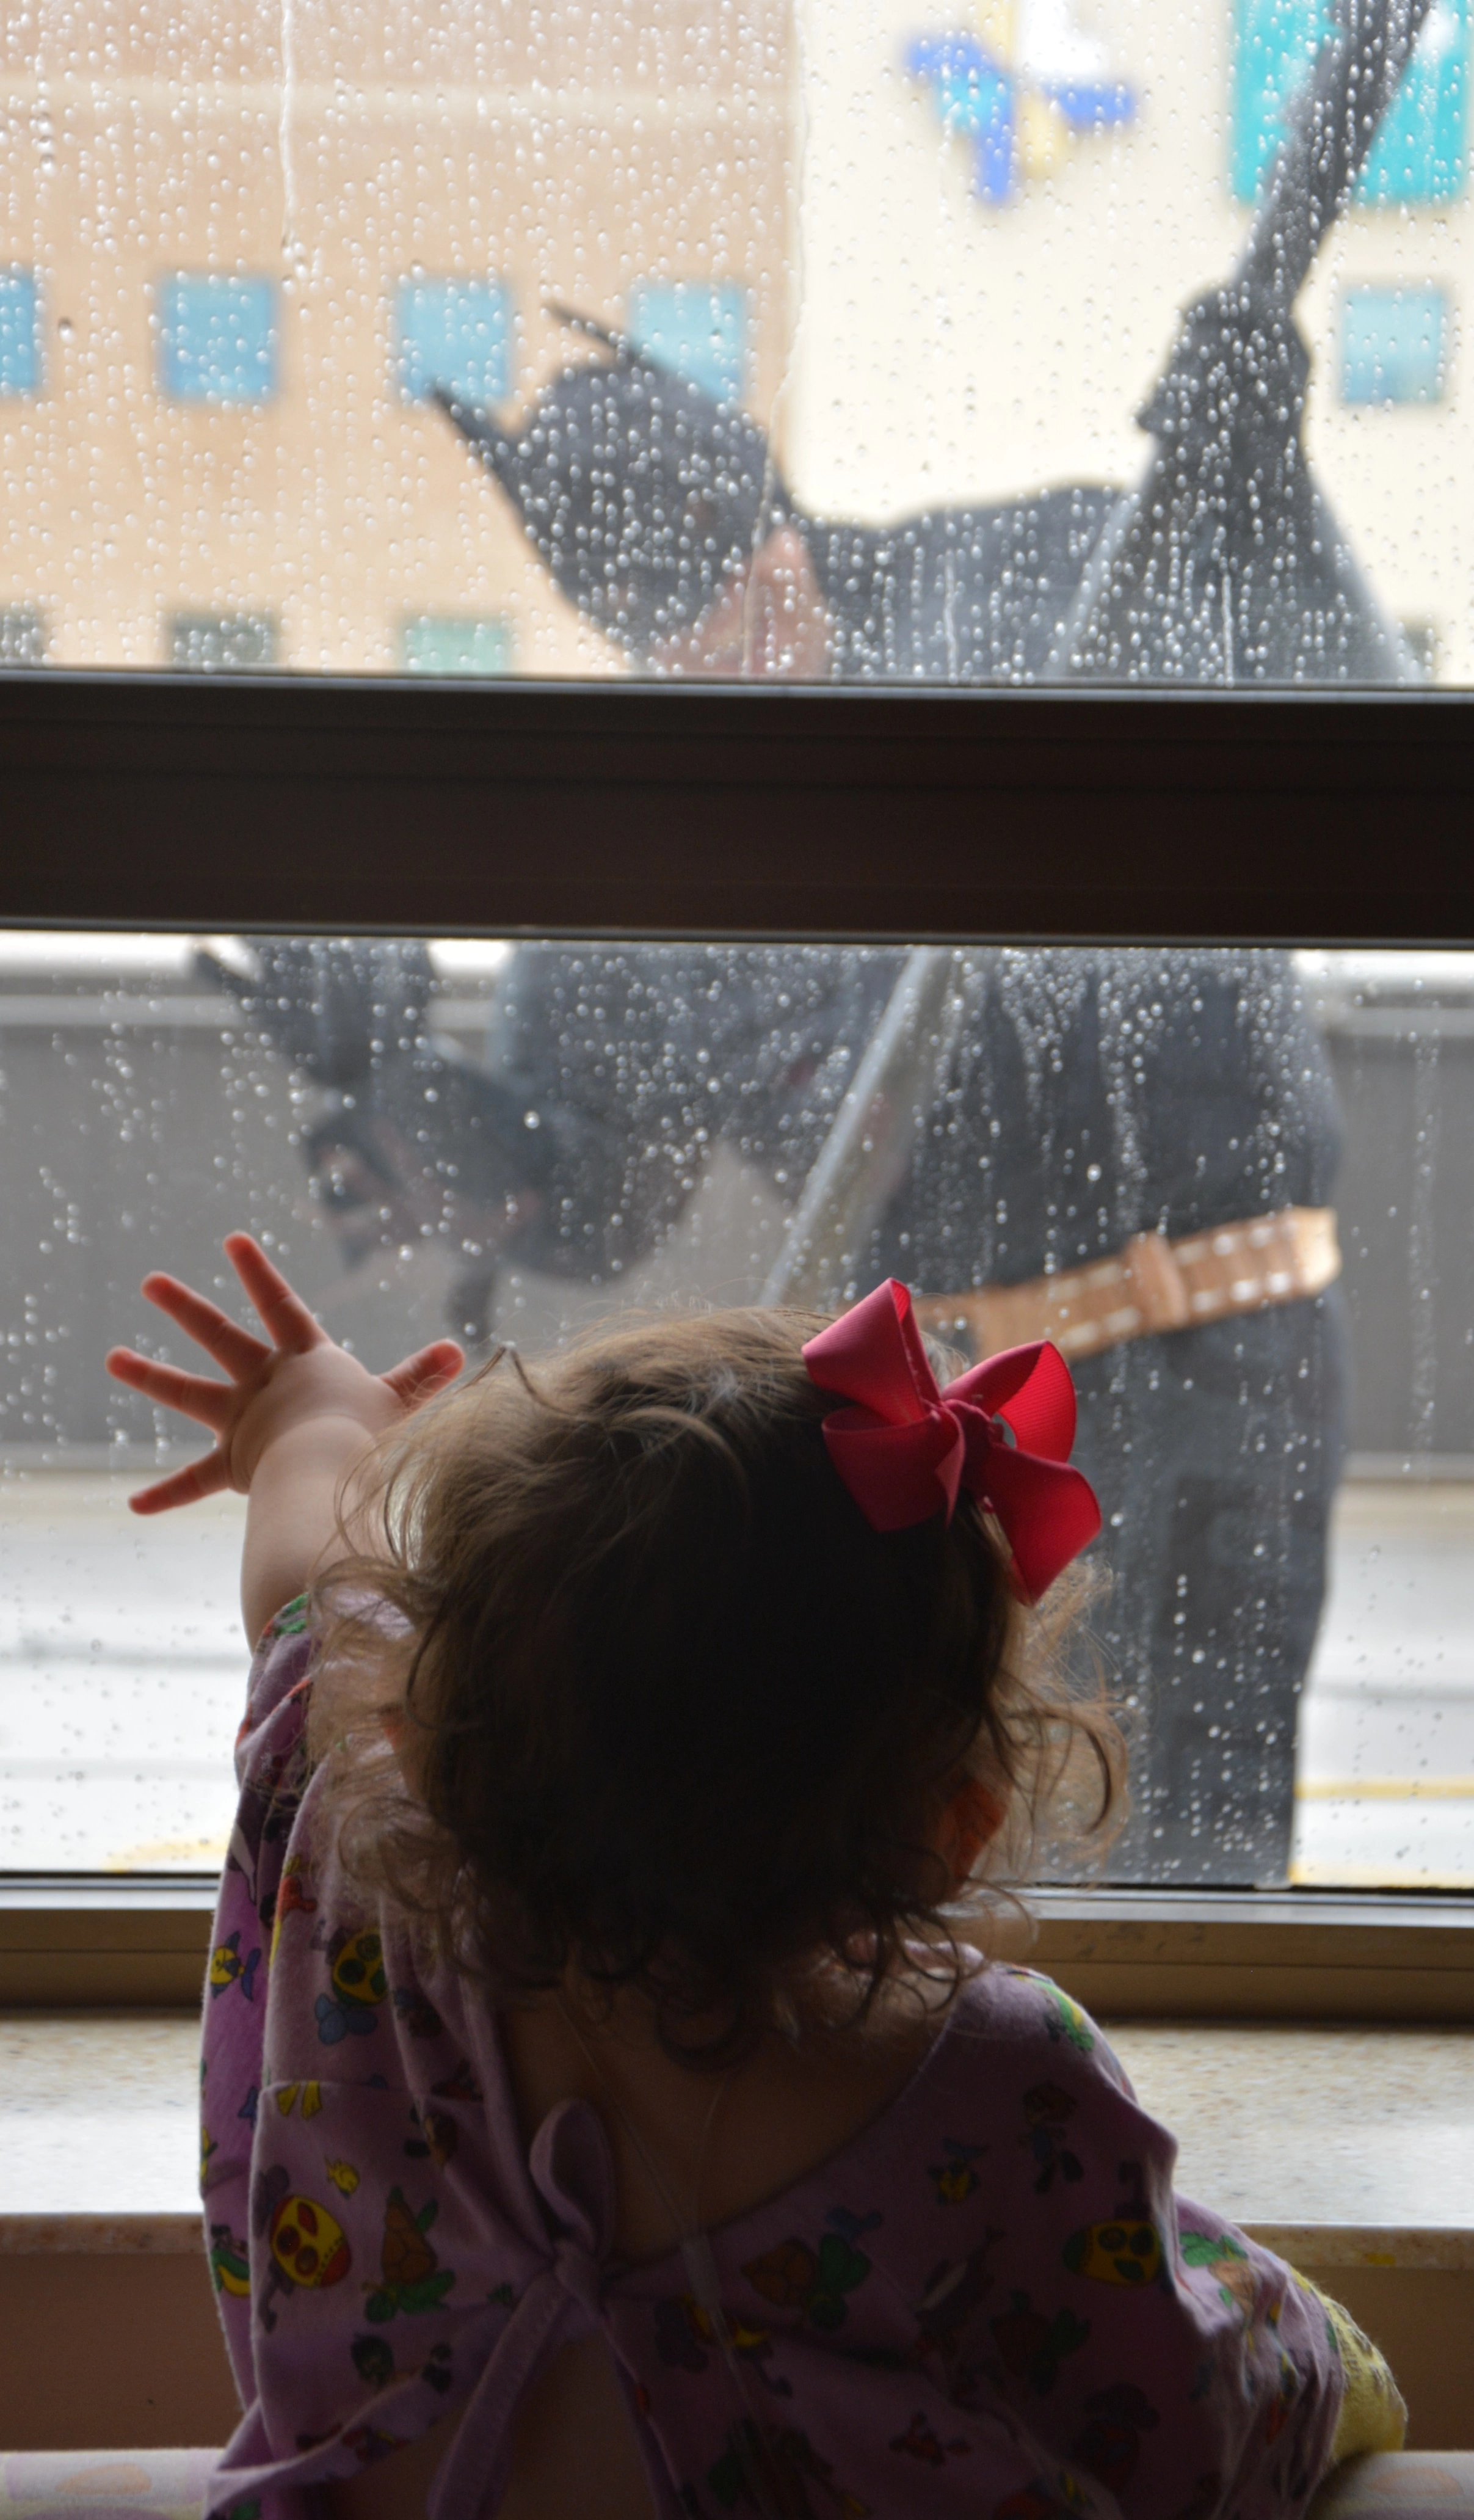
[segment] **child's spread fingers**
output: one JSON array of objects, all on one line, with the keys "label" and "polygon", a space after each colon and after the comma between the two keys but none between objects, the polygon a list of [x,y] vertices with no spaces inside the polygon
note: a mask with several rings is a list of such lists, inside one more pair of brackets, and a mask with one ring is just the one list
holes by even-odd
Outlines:
[{"label": "child's spread fingers", "polygon": [[234,1377],[243,1379],[268,1361],[271,1351],[264,1343],[231,1320],[218,1306],[167,1273],[155,1272],[143,1281],[142,1291],[148,1300],[161,1310]]},{"label": "child's spread fingers", "polygon": [[190,1504],[226,1489],[229,1483],[225,1456],[216,1452],[196,1462],[191,1463],[129,1498],[130,1510],[141,1515],[151,1515]]},{"label": "child's spread fingers", "polygon": [[224,1247],[253,1306],[278,1349],[301,1353],[327,1341],[327,1333],[253,1238],[242,1233],[227,1237]]},{"label": "child's spread fingers", "polygon": [[464,1352],[453,1340],[438,1340],[404,1360],[380,1378],[407,1410],[413,1410],[455,1379],[465,1365]]},{"label": "child's spread fingers", "polygon": [[142,1356],[124,1347],[110,1351],[105,1361],[108,1373],[152,1402],[192,1418],[215,1431],[225,1428],[237,1401],[234,1387]]}]

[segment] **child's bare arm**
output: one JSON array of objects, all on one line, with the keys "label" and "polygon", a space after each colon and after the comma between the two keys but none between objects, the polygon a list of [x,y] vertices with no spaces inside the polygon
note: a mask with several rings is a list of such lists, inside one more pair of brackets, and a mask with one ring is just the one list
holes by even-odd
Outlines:
[{"label": "child's bare arm", "polygon": [[114,1348],[107,1359],[109,1372],[148,1398],[203,1423],[216,1438],[213,1453],[134,1496],[132,1509],[147,1515],[230,1488],[249,1496],[242,1576],[243,1620],[252,1642],[272,1613],[304,1589],[337,1532],[340,1505],[351,1517],[353,1475],[375,1439],[456,1376],[465,1359],[452,1340],[435,1341],[380,1377],[372,1374],[330,1338],[253,1238],[243,1234],[227,1238],[225,1249],[269,1336],[270,1345],[244,1329],[210,1301],[170,1277],[156,1274],[144,1282],[143,1292],[227,1372],[225,1382]]}]

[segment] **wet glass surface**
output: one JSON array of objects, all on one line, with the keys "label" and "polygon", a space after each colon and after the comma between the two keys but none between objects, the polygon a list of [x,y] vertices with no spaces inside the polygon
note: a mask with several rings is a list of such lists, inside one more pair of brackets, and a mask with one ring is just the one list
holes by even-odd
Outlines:
[{"label": "wet glass surface", "polygon": [[1469,0],[1364,0],[1354,26],[1311,0],[657,0],[635,12],[575,0],[50,0],[10,10],[0,40],[0,665],[491,676],[708,675],[973,683],[1465,685],[1474,677],[1469,429],[1457,286],[1468,244]]},{"label": "wet glass surface", "polygon": [[278,1251],[332,1330],[379,1365],[450,1326],[473,1350],[501,1337],[535,1355],[592,1318],[655,1302],[844,1301],[891,1271],[909,1281],[938,1331],[975,1353],[1048,1333],[1071,1356],[1082,1406],[1077,1456],[1100,1490],[1110,1589],[1094,1622],[1116,1686],[1136,1710],[1135,1810],[1109,1869],[1140,1881],[1465,1886],[1474,1881],[1474,1282],[1465,1215],[1474,1115],[1474,956],[1215,950],[744,948],[12,935],[0,941],[0,1110],[7,1196],[0,1214],[0,1868],[191,1869],[216,1861],[231,1810],[229,1755],[245,1665],[234,1599],[239,1503],[139,1524],[123,1501],[178,1437],[101,1372],[112,1339],[165,1340],[135,1287],[158,1264],[235,1297],[218,1238],[248,1223]]}]

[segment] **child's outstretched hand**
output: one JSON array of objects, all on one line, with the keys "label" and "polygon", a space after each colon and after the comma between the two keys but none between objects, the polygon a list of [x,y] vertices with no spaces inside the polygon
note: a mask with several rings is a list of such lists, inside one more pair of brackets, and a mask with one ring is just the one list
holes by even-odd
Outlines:
[{"label": "child's outstretched hand", "polygon": [[223,1245],[269,1336],[269,1343],[242,1328],[211,1301],[166,1274],[150,1275],[141,1291],[224,1369],[229,1380],[184,1371],[120,1347],[106,1359],[109,1373],[141,1394],[206,1426],[216,1439],[213,1452],[132,1496],[132,1510],[151,1515],[228,1489],[252,1493],[242,1580],[247,1631],[253,1638],[268,1615],[302,1589],[336,1530],[342,1484],[373,1441],[455,1378],[465,1360],[455,1341],[437,1340],[377,1377],[333,1341],[252,1238],[236,1233]]},{"label": "child's outstretched hand", "polygon": [[305,1421],[327,1418],[346,1421],[371,1440],[453,1380],[466,1361],[453,1340],[435,1341],[377,1377],[332,1340],[253,1238],[243,1233],[226,1238],[225,1250],[271,1339],[269,1345],[239,1327],[211,1301],[162,1272],[144,1279],[141,1291],[228,1372],[229,1382],[180,1370],[120,1347],[109,1352],[108,1372],[146,1397],[204,1424],[217,1438],[214,1452],[131,1497],[132,1509],[148,1515],[228,1489],[248,1492],[256,1465],[269,1443]]}]

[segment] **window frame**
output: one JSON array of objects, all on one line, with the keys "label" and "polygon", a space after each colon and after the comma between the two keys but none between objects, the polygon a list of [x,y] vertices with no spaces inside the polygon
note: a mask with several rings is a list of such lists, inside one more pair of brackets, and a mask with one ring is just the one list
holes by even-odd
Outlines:
[{"label": "window frame", "polygon": [[[1474,870],[1458,813],[1474,787],[1474,695],[1455,692],[958,691],[930,689],[320,679],[280,675],[196,677],[0,671],[0,784],[9,844],[0,856],[0,924],[205,930],[256,928],[397,933],[1078,943],[1474,945]],[[1474,2020],[1474,1899],[1438,1893],[1111,1890],[1034,1893],[1040,1927],[1030,1955],[1097,2007],[1124,2014]],[[0,2004],[185,2002],[196,1999],[208,1943],[209,1879],[0,1875]]]},{"label": "window frame", "polygon": [[[1474,785],[1474,692],[1035,691],[317,678],[281,673],[187,676],[0,672],[0,774],[9,845],[0,864],[0,923],[224,930],[250,927],[397,932],[948,941],[1467,944],[1474,940],[1474,875],[1456,816]],[[1419,853],[1393,844],[1397,815],[1416,804]],[[519,847],[508,820],[519,815],[537,846]]]},{"label": "window frame", "polygon": [[[1106,2018],[1474,2024],[1474,1900],[1446,1893],[1101,1888],[1029,1891],[1030,1928],[1020,1912],[1000,1912],[995,1932],[1000,1955],[1045,1968],[1093,2012]],[[182,2006],[199,2001],[209,1953],[216,1875],[112,1875],[0,1874],[0,2008]]]}]

